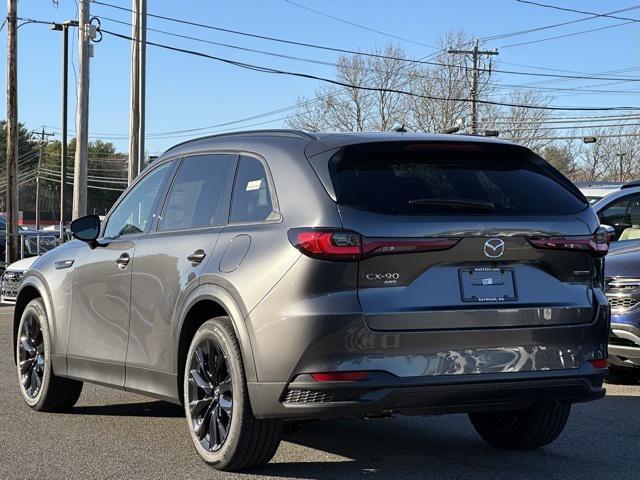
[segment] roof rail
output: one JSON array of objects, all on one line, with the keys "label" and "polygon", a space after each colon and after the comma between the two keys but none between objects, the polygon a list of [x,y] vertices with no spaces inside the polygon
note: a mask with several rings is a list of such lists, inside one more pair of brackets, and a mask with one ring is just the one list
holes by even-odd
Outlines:
[{"label": "roof rail", "polygon": [[311,140],[316,140],[319,138],[311,133],[306,131],[294,129],[263,129],[261,130],[253,130],[239,131],[215,134],[208,135],[184,141],[173,146],[167,149],[165,153],[185,144],[201,140],[216,138],[221,138],[235,136],[295,136]]}]

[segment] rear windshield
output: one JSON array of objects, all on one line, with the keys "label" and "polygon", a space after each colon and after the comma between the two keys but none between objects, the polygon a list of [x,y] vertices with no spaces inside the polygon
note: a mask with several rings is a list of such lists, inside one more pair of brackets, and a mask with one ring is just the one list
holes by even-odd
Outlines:
[{"label": "rear windshield", "polygon": [[359,145],[343,149],[332,158],[329,168],[338,203],[365,210],[387,214],[414,215],[437,214],[561,215],[578,213],[588,206],[586,199],[571,183],[539,157],[524,148],[508,146],[446,143],[412,144],[395,144]]}]

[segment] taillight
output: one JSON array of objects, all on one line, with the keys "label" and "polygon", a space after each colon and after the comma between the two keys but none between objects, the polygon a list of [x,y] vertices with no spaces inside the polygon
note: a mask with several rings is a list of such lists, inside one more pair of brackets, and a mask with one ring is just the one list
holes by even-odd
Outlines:
[{"label": "taillight", "polygon": [[607,359],[596,359],[588,361],[590,362],[594,369],[600,369],[607,368],[608,364]]},{"label": "taillight", "polygon": [[418,238],[400,239],[378,238],[365,238],[363,244],[363,252],[371,254],[404,253],[433,251],[442,250],[446,250],[452,247],[458,243],[460,239],[442,238]]},{"label": "taillight", "polygon": [[360,235],[354,232],[339,230],[309,229],[293,229],[289,231],[289,239],[294,246],[307,255],[316,258],[340,260],[356,260],[362,255],[362,240]]},{"label": "taillight", "polygon": [[604,228],[600,227],[593,236],[577,236],[555,237],[534,237],[527,239],[534,247],[542,249],[568,250],[573,251],[582,251],[590,254],[596,257],[603,257],[608,253],[609,245],[609,236]]},{"label": "taillight", "polygon": [[356,260],[370,256],[397,253],[414,253],[449,249],[458,243],[459,239],[441,238],[366,238],[355,232],[347,230],[314,228],[307,229],[290,229],[289,234],[289,240],[298,249],[310,257],[331,260]]}]

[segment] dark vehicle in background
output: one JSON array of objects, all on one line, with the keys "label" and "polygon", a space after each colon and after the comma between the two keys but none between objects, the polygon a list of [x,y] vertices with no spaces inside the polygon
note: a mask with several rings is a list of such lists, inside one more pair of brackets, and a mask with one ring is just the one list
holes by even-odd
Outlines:
[{"label": "dark vehicle in background", "polygon": [[611,332],[609,340],[609,371],[608,382],[625,384],[640,382],[640,245],[631,245],[624,248],[618,248],[609,253],[606,264],[606,291],[611,307]]},{"label": "dark vehicle in background", "polygon": [[[20,225],[18,228],[18,249],[21,258],[24,258],[38,255],[54,248],[60,244],[59,233],[51,230],[37,230],[24,227]],[[0,214],[0,263],[4,262],[6,245],[6,218]]]},{"label": "dark vehicle in background", "polygon": [[140,175],[101,222],[95,215],[78,219],[71,226],[77,239],[41,256],[22,278],[14,315],[14,341],[20,390],[26,403],[35,410],[65,410],[76,403],[85,380],[182,403],[193,444],[204,461],[220,470],[243,470],[267,463],[278,447],[283,422],[365,415],[467,413],[478,433],[494,447],[530,450],[551,443],[565,427],[572,403],[602,398],[609,330],[609,308],[603,288],[608,236],[584,196],[562,175],[528,149],[505,142],[477,137],[393,133],[321,134],[277,130],[220,135],[187,142],[168,150]]}]

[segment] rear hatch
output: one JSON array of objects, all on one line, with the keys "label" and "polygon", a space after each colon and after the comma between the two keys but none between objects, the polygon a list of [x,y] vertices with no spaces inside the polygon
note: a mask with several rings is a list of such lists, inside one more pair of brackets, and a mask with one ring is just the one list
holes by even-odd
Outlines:
[{"label": "rear hatch", "polygon": [[595,320],[593,288],[602,278],[602,257],[606,249],[604,238],[596,235],[597,221],[586,200],[574,186],[539,157],[526,149],[509,144],[440,142],[388,142],[351,145],[342,149],[331,158],[328,167],[344,228],[360,235],[363,255],[359,258],[358,292],[367,325],[372,329],[385,331],[500,328],[587,323]]}]

